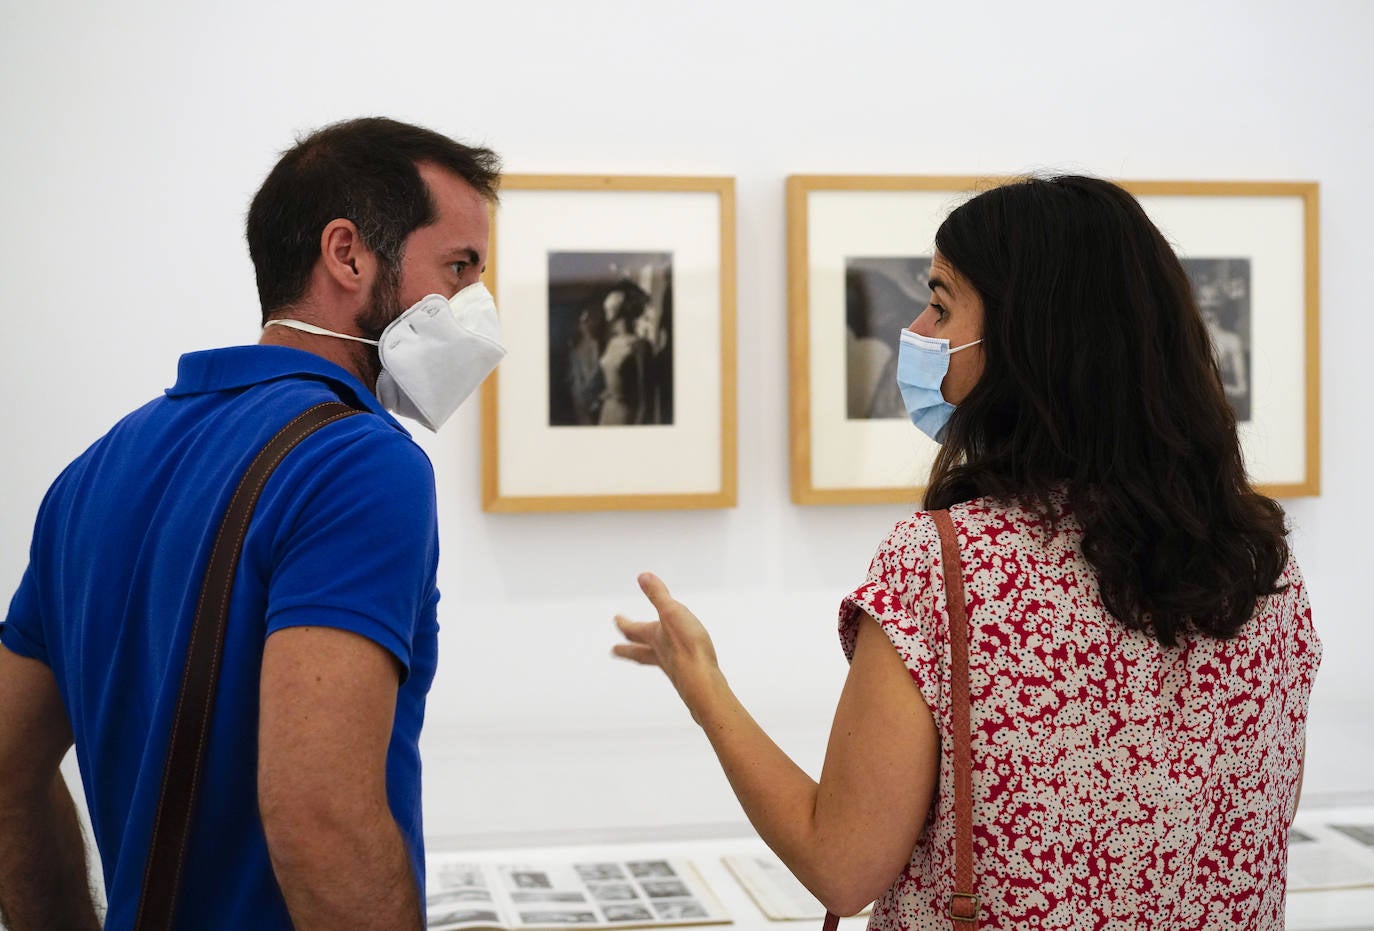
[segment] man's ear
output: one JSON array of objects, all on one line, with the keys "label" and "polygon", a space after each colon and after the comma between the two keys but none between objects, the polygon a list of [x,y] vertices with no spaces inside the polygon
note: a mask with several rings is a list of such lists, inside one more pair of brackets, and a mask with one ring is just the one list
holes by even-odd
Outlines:
[{"label": "man's ear", "polygon": [[335,219],[326,225],[321,234],[321,263],[326,276],[340,289],[349,293],[368,293],[375,277],[376,257],[363,243],[356,225],[348,219]]}]

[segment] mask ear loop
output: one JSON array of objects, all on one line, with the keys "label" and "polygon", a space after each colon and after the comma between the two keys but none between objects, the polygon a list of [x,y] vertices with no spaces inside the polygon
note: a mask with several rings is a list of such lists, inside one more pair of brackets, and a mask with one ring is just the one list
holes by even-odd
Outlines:
[{"label": "mask ear loop", "polygon": [[978,339],[955,348],[949,349],[949,354],[951,355],[962,350],[983,342],[983,338]]},{"label": "mask ear loop", "polygon": [[346,340],[358,342],[373,346],[380,346],[379,341],[335,332],[306,322],[288,319],[270,320],[263,327],[264,331],[269,326],[277,325],[317,335],[324,335]]}]

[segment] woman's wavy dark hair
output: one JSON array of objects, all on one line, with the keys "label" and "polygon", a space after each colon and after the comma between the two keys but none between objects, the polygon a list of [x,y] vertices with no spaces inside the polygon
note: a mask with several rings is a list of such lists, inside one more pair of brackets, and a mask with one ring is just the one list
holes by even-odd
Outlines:
[{"label": "woman's wavy dark hair", "polygon": [[1065,176],[1020,181],[984,192],[954,210],[936,233],[936,249],[978,293],[984,305],[984,370],[976,385],[954,411],[926,493],[925,506],[933,510],[981,496],[1025,501],[1053,521],[1052,491],[1063,487],[1084,530],[1082,553],[1097,573],[1105,608],[1128,628],[1146,630],[1166,646],[1191,629],[1223,640],[1234,636],[1255,611],[1257,599],[1275,593],[1288,558],[1284,513],[1276,503],[1252,490],[1245,473],[1235,421],[1189,280],[1169,244],[1128,191],[1101,179]]}]

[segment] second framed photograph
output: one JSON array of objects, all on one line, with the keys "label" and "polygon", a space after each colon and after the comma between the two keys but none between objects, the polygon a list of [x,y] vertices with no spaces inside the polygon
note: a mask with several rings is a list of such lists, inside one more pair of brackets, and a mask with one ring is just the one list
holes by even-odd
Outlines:
[{"label": "second framed photograph", "polygon": [[798,504],[917,503],[939,447],[910,424],[896,381],[899,333],[914,321],[929,300],[928,282],[935,231],[946,214],[982,182],[972,177],[791,176],[787,183],[791,400],[791,484],[793,501]]},{"label": "second framed photograph", "polygon": [[[899,335],[926,306],[935,232],[947,214],[967,198],[1011,179],[962,176],[792,176],[787,190],[790,329],[792,499],[798,504],[917,503],[939,447],[910,424],[895,380]],[[1260,490],[1276,498],[1319,494],[1318,189],[1312,182],[1118,182],[1133,193],[1179,254],[1212,339],[1224,389],[1233,407],[1250,477]]]},{"label": "second framed photograph", "polygon": [[723,178],[507,175],[503,180],[486,279],[497,301],[508,355],[482,389],[483,508],[500,512],[732,507],[736,499],[735,429],[734,180]]}]

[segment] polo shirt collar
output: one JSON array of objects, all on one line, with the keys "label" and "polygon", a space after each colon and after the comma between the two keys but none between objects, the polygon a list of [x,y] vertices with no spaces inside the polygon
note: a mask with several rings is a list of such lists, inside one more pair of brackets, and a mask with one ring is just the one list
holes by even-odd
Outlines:
[{"label": "polo shirt collar", "polygon": [[346,390],[362,408],[382,418],[405,435],[410,435],[380,403],[375,394],[345,369],[313,353],[284,346],[248,345],[186,353],[180,357],[176,384],[164,391],[168,397],[176,397],[241,388],[286,377],[307,377],[329,382]]}]

